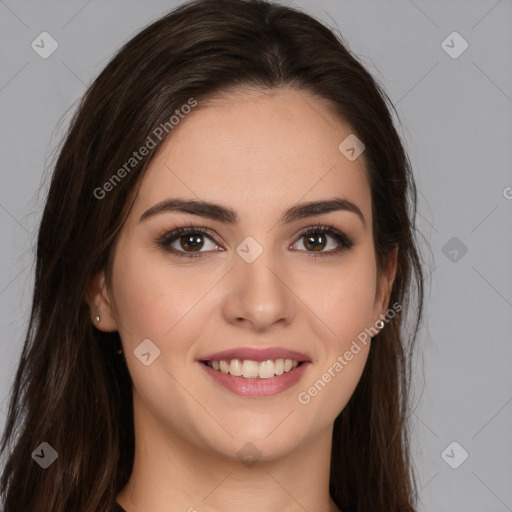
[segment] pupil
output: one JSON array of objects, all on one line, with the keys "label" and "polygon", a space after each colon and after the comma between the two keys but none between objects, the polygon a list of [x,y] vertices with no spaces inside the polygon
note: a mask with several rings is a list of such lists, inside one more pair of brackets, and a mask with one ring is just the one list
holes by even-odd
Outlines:
[{"label": "pupil", "polygon": [[[182,237],[182,245],[185,249],[187,248],[191,249],[195,251],[201,248],[203,244],[201,242],[201,236],[197,235],[190,235],[190,234]],[[185,243],[183,243],[183,238],[185,241]]]},{"label": "pupil", "polygon": [[[324,235],[320,233],[317,234],[309,235],[307,239],[307,244],[305,245],[311,245],[315,251],[323,248],[325,244],[325,242]],[[316,238],[317,239],[321,239],[322,241],[317,245],[313,242],[314,243],[310,242]],[[322,245],[321,247],[319,246]]]}]

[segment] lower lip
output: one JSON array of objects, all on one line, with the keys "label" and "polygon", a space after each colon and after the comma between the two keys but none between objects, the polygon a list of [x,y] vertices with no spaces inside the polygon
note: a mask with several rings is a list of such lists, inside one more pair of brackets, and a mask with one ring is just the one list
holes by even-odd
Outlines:
[{"label": "lower lip", "polygon": [[235,394],[248,397],[255,397],[272,396],[282,392],[291,387],[299,381],[310,364],[310,362],[305,362],[288,372],[267,379],[257,378],[247,378],[224,373],[214,369],[201,362],[199,363],[211,378],[230,391]]}]

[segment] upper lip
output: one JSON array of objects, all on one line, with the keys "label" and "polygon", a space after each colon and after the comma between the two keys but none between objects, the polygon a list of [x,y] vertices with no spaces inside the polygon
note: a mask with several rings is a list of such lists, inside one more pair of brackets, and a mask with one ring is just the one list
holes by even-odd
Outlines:
[{"label": "upper lip", "polygon": [[291,350],[279,347],[272,347],[263,349],[259,348],[243,347],[239,347],[210,354],[199,359],[200,362],[211,361],[230,360],[234,359],[261,361],[281,359],[291,359],[300,362],[309,362],[311,361],[310,357],[306,354]]}]

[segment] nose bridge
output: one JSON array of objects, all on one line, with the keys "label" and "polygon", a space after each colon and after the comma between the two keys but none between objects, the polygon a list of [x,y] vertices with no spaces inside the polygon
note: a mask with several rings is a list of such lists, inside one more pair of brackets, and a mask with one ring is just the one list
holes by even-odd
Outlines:
[{"label": "nose bridge", "polygon": [[268,327],[278,321],[291,321],[293,296],[286,285],[286,276],[282,266],[276,258],[274,252],[270,246],[266,247],[251,237],[247,237],[237,246],[233,270],[231,274],[231,284],[226,312],[231,322],[245,319],[260,328]]}]

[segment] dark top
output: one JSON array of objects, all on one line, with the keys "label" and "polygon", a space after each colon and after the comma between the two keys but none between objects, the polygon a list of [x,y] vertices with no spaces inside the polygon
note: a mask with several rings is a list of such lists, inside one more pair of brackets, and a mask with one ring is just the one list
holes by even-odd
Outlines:
[{"label": "dark top", "polygon": [[114,507],[111,512],[127,512],[116,502],[114,506]]}]

